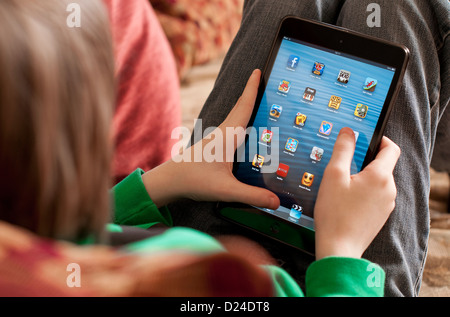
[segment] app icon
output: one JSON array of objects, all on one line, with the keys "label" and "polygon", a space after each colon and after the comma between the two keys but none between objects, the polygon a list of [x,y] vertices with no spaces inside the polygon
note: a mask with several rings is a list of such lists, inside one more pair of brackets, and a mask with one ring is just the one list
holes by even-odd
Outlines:
[{"label": "app icon", "polygon": [[281,177],[286,177],[288,173],[289,170],[289,166],[285,164],[280,163],[277,170],[276,174]]},{"label": "app icon", "polygon": [[307,116],[299,112],[296,115],[295,121],[295,125],[303,127],[304,126],[307,119]]},{"label": "app icon", "polygon": [[295,55],[290,55],[287,63],[287,67],[292,70],[295,70],[297,67],[299,63],[300,59],[301,58]]},{"label": "app icon", "polygon": [[255,154],[252,164],[254,167],[261,168],[263,165],[264,161],[264,157],[260,155],[256,154]]},{"label": "app icon", "polygon": [[282,80],[279,85],[278,87],[278,91],[283,92],[281,93],[286,93],[286,95],[289,91],[291,86],[291,82],[290,81]]},{"label": "app icon", "polygon": [[321,134],[329,136],[331,133],[333,125],[332,123],[325,121],[324,120],[321,124],[319,131]]},{"label": "app icon", "polygon": [[338,81],[344,84],[346,84],[348,83],[350,78],[351,72],[344,70],[340,70],[337,80]]},{"label": "app icon", "polygon": [[321,160],[323,156],[324,150],[321,148],[317,147],[313,147],[312,152],[311,150],[310,158],[316,161],[321,161]]},{"label": "app icon", "polygon": [[278,105],[274,104],[275,105],[272,105],[270,112],[270,116],[275,118],[279,118],[282,112],[282,107]]},{"label": "app icon", "polygon": [[378,82],[376,81],[378,80],[369,77],[367,79],[366,77],[365,83],[363,87],[363,89],[367,91],[374,92]]},{"label": "app icon", "polygon": [[288,138],[287,143],[286,141],[285,149],[291,152],[296,152],[299,142],[297,139],[292,138]]},{"label": "app icon", "polygon": [[357,104],[354,114],[356,116],[361,118],[365,118],[367,114],[368,110],[368,106],[366,105],[361,104]]},{"label": "app icon", "polygon": [[315,62],[312,69],[312,73],[314,73],[316,75],[321,76],[323,73],[325,66],[325,64],[317,62]]},{"label": "app icon", "polygon": [[297,219],[300,219],[302,214],[303,208],[300,206],[296,204],[293,204],[290,211],[290,217]]},{"label": "app icon", "polygon": [[270,143],[273,135],[273,132],[269,130],[265,129],[262,133],[261,140],[264,142]]},{"label": "app icon", "polygon": [[307,100],[308,101],[313,101],[315,97],[316,91],[315,89],[308,87],[305,90],[303,95],[303,99]]},{"label": "app icon", "polygon": [[313,183],[314,179],[314,175],[310,173],[306,172],[303,175],[301,184],[308,187],[311,187]]},{"label": "app icon", "polygon": [[336,109],[336,110],[339,109],[340,106],[342,101],[342,98],[334,95],[332,95],[329,101],[328,107]]}]

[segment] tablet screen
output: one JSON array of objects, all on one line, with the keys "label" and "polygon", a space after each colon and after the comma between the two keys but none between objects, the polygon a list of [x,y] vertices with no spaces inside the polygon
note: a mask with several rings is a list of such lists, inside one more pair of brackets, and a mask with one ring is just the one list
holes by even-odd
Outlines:
[{"label": "tablet screen", "polygon": [[[314,229],[313,211],[320,183],[325,169],[330,159],[336,138],[341,128],[350,127],[355,132],[356,147],[351,168],[352,174],[360,172],[396,70],[388,65],[379,64],[340,52],[317,46],[290,38],[283,37],[271,71],[266,75],[265,90],[252,124],[256,135],[253,139],[250,135],[238,158],[238,163],[235,168],[235,176],[244,183],[267,188],[279,196],[281,203],[279,210],[260,209],[309,229]],[[364,199],[364,197],[354,197],[354,199]]]}]

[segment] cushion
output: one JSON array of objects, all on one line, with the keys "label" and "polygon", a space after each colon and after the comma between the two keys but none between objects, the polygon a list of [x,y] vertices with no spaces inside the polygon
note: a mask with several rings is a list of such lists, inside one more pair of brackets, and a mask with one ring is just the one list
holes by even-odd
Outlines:
[{"label": "cushion", "polygon": [[178,71],[181,78],[184,78],[188,70],[193,66],[205,63],[225,53],[228,49],[239,28],[242,15],[243,0],[150,0],[153,7],[169,40],[177,62]]},{"label": "cushion", "polygon": [[178,140],[172,140],[171,135],[173,129],[181,125],[181,109],[179,91],[179,82],[175,61],[169,43],[151,6],[147,0],[103,0],[109,12],[115,48],[116,72],[118,87],[117,103],[113,122],[115,149],[113,169],[116,184],[138,167],[148,170],[170,159],[172,147]]}]

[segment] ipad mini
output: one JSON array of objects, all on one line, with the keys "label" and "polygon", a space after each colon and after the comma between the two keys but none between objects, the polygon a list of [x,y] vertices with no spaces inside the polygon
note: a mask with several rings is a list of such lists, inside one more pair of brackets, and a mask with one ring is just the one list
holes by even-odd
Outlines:
[{"label": "ipad mini", "polygon": [[233,172],[237,179],[245,183],[266,188],[277,194],[281,202],[277,211],[238,204],[219,204],[218,211],[222,217],[312,254],[314,253],[314,206],[325,168],[331,157],[335,141],[341,128],[350,127],[355,132],[356,146],[351,168],[351,173],[358,173],[375,157],[390,112],[393,106],[408,60],[408,49],[399,45],[334,26],[293,17],[285,17],[281,23],[263,74],[256,103],[249,125],[253,132],[247,135],[246,141],[236,154]]}]

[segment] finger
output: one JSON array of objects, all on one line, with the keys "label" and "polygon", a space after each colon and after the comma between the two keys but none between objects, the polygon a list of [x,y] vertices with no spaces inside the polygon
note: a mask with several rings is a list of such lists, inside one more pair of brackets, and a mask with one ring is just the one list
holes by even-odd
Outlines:
[{"label": "finger", "polygon": [[330,170],[342,173],[344,175],[348,175],[350,178],[351,163],[353,158],[355,147],[355,135],[352,129],[348,128],[343,128],[340,132],[335,143],[333,150],[332,156],[328,164],[327,169]]},{"label": "finger", "polygon": [[240,98],[229,114],[224,123],[227,126],[231,126],[235,127],[240,126],[246,128],[254,108],[261,76],[261,71],[257,69],[252,73]]},{"label": "finger", "polygon": [[270,191],[266,189],[245,184],[237,180],[232,180],[228,185],[228,193],[226,193],[227,201],[230,202],[237,202],[263,208],[268,208],[274,210],[278,209],[280,205],[280,201],[277,195]]},{"label": "finger", "polygon": [[386,137],[383,137],[380,146],[379,151],[376,157],[367,167],[372,168],[378,168],[386,171],[392,173],[396,165],[401,153],[401,151],[397,144],[392,141]]}]

